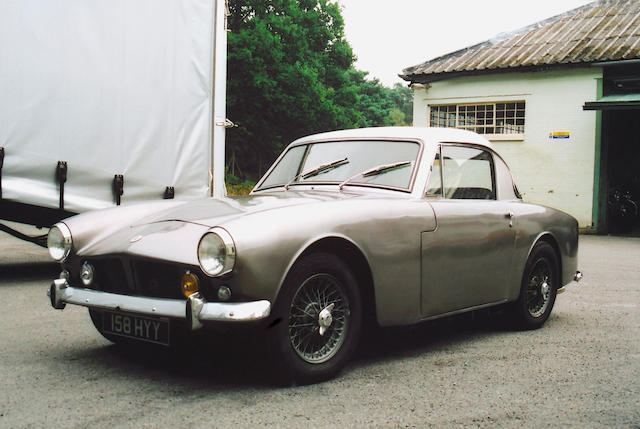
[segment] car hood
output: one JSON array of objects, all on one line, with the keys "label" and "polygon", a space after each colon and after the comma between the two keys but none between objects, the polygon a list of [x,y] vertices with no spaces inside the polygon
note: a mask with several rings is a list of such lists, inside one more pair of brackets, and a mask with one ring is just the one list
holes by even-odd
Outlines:
[{"label": "car hood", "polygon": [[[81,256],[125,253],[160,259],[166,259],[197,265],[196,244],[207,228],[217,226],[227,227],[236,221],[245,222],[255,225],[254,216],[260,213],[266,214],[284,209],[318,204],[325,208],[332,206],[332,202],[364,198],[368,199],[389,198],[389,193],[377,195],[371,192],[343,192],[317,190],[313,191],[279,191],[241,197],[213,198],[185,201],[170,200],[145,204],[133,205],[104,211],[88,212],[66,220],[74,237],[74,247]],[[171,249],[167,249],[166,243],[172,243]],[[273,216],[282,217],[282,212]],[[309,207],[305,212],[315,210]],[[241,230],[251,229],[245,226]]]},{"label": "car hood", "polygon": [[242,215],[277,209],[285,207],[348,199],[360,196],[360,194],[351,192],[305,191],[301,192],[291,191],[284,192],[274,192],[242,197],[228,197],[220,199],[211,198],[198,200],[186,201],[168,208],[159,210],[150,215],[144,217],[135,222],[135,226],[167,221],[180,221],[194,223],[211,227],[215,226]]}]

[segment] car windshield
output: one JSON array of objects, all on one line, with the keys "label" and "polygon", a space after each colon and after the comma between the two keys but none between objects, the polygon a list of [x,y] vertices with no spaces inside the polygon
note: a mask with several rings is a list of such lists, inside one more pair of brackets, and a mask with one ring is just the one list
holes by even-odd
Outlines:
[{"label": "car windshield", "polygon": [[[410,188],[413,171],[416,167],[420,147],[419,143],[407,141],[358,141],[321,142],[295,146],[289,149],[265,178],[258,189],[263,189],[284,186],[288,187],[302,184],[321,183],[339,184],[347,180],[349,185],[362,185],[397,188],[406,190]],[[377,167],[390,165],[396,163],[403,163],[402,167],[384,169],[377,174],[359,175]]]}]

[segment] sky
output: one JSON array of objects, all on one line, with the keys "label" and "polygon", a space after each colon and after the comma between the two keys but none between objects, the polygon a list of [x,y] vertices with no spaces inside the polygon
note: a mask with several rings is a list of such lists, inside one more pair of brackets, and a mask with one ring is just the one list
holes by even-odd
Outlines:
[{"label": "sky", "polygon": [[591,0],[446,0],[442,1],[428,0],[336,0],[342,5],[346,37],[357,57],[356,68],[369,72],[369,78],[377,78],[387,87],[397,82],[407,84],[397,76],[405,68],[492,38],[500,33],[512,31],[576,8],[591,2]]}]

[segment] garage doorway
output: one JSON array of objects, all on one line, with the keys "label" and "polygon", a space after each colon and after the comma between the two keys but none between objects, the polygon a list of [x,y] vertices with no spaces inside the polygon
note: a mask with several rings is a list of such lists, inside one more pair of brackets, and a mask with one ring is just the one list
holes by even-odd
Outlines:
[{"label": "garage doorway", "polygon": [[599,232],[620,235],[640,236],[640,217],[638,212],[640,203],[640,109],[631,109],[609,110],[602,110],[602,122],[600,172],[600,195],[599,199],[600,211],[604,218],[600,220],[598,227]]}]

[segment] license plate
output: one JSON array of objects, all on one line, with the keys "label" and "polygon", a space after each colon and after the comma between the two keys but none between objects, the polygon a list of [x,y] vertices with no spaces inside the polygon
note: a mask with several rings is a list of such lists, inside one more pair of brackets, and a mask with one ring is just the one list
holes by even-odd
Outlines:
[{"label": "license plate", "polygon": [[109,334],[165,345],[169,346],[169,319],[163,318],[156,318],[106,311],[103,314],[103,330]]}]

